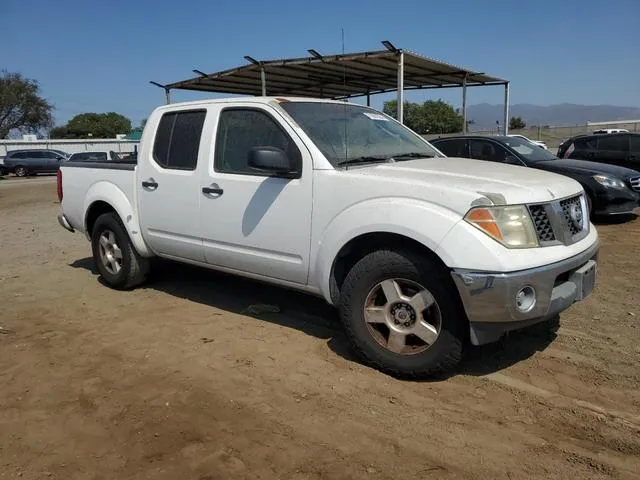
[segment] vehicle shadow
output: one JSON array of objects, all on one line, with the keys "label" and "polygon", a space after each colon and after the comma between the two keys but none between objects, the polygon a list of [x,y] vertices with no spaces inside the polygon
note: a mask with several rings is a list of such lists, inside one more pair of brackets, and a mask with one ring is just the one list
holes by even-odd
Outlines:
[{"label": "vehicle shadow", "polygon": [[592,222],[597,226],[602,225],[616,225],[625,223],[630,222],[635,220],[640,216],[636,213],[627,213],[629,214],[614,215],[602,217],[596,217],[592,218]]},{"label": "vehicle shadow", "polygon": [[550,320],[516,331],[510,332],[498,342],[481,346],[470,346],[456,373],[476,376],[482,376],[505,369],[528,358],[550,346],[557,337],[557,331],[560,325],[560,317],[558,316]]},{"label": "vehicle shadow", "polygon": [[[185,264],[162,260],[155,260],[152,267],[153,275],[143,287],[160,291],[176,297],[186,299],[233,313],[245,315],[260,321],[265,321],[289,328],[294,328],[307,334],[325,340],[333,352],[349,361],[362,363],[353,353],[343,332],[336,309],[326,303],[323,299],[286,289]],[[455,370],[445,375],[432,378],[425,381],[441,381],[458,374],[479,376],[498,371],[526,359],[550,345],[555,338],[558,321],[531,326],[518,332],[509,333],[509,337],[497,343],[479,347],[469,346],[463,360]],[[96,276],[99,275],[91,256],[73,262],[70,267],[86,269]]]}]

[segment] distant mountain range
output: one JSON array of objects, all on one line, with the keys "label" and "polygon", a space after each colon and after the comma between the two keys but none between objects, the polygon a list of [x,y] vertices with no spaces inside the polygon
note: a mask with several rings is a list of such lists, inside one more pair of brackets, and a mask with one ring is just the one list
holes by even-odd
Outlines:
[{"label": "distant mountain range", "polygon": [[[515,104],[510,106],[509,117],[516,116],[522,117],[528,126],[541,125],[557,126],[568,125],[584,125],[588,121],[592,122],[622,120],[640,120],[640,107],[625,107],[606,105],[585,105],[564,103],[555,105],[543,106],[528,104]],[[503,115],[503,105],[494,105],[486,103],[467,106],[467,118],[474,121],[469,130],[482,130],[495,128],[497,119],[502,123]]]}]

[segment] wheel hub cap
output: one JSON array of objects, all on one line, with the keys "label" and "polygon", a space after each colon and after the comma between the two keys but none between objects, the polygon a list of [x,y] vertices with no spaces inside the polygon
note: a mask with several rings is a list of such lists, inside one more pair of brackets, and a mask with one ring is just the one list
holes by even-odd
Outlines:
[{"label": "wheel hub cap", "polygon": [[119,273],[122,267],[123,256],[115,235],[111,230],[106,230],[99,236],[99,249],[100,259],[105,269],[110,273],[115,275]]},{"label": "wheel hub cap", "polygon": [[364,309],[364,318],[368,331],[381,346],[395,353],[406,355],[421,353],[430,347],[436,340],[439,335],[441,327],[441,313],[438,305],[431,293],[423,286],[415,282],[404,279],[389,279],[376,284],[370,291],[366,299]]},{"label": "wheel hub cap", "polygon": [[416,314],[413,308],[409,304],[403,303],[397,303],[391,307],[390,312],[393,318],[395,326],[399,326],[410,327],[415,323],[416,319]]}]

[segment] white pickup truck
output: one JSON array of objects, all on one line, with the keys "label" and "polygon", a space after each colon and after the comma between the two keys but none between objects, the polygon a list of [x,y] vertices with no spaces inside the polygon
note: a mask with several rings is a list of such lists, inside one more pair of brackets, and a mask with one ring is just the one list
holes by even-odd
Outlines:
[{"label": "white pickup truck", "polygon": [[257,279],[319,295],[338,308],[350,345],[366,363],[394,375],[417,378],[450,369],[460,360],[465,343],[482,344],[497,340],[506,332],[553,318],[592,291],[595,282],[599,237],[588,219],[584,193],[579,184],[568,177],[511,165],[446,157],[422,138],[384,114],[361,105],[313,99],[259,97],[171,104],[157,108],[149,117],[142,136],[137,162],[65,162],[58,174],[58,193],[63,208],[58,222],[67,230],[84,232],[92,245],[94,261],[106,285],[123,290],[143,283],[149,271],[149,258],[158,256]]}]

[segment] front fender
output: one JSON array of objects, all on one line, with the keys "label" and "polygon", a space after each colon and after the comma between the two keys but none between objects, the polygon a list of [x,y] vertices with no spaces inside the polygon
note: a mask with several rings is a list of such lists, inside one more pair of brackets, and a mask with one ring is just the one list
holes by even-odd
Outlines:
[{"label": "front fender", "polygon": [[125,193],[114,183],[106,181],[100,181],[90,187],[85,198],[84,208],[85,216],[84,222],[85,232],[88,232],[87,225],[87,215],[91,206],[98,201],[102,201],[112,206],[120,218],[128,233],[134,247],[141,256],[148,257],[153,256],[142,236],[138,218],[132,205]]},{"label": "front fender", "polygon": [[342,248],[350,241],[364,234],[377,233],[390,233],[404,236],[419,242],[434,252],[442,240],[453,226],[460,220],[460,215],[443,207],[414,199],[389,197],[369,200],[352,205],[339,213],[330,221],[313,244],[312,258],[316,260],[311,264],[310,276],[311,284],[315,283],[326,300],[331,304],[330,279],[335,259]]}]

